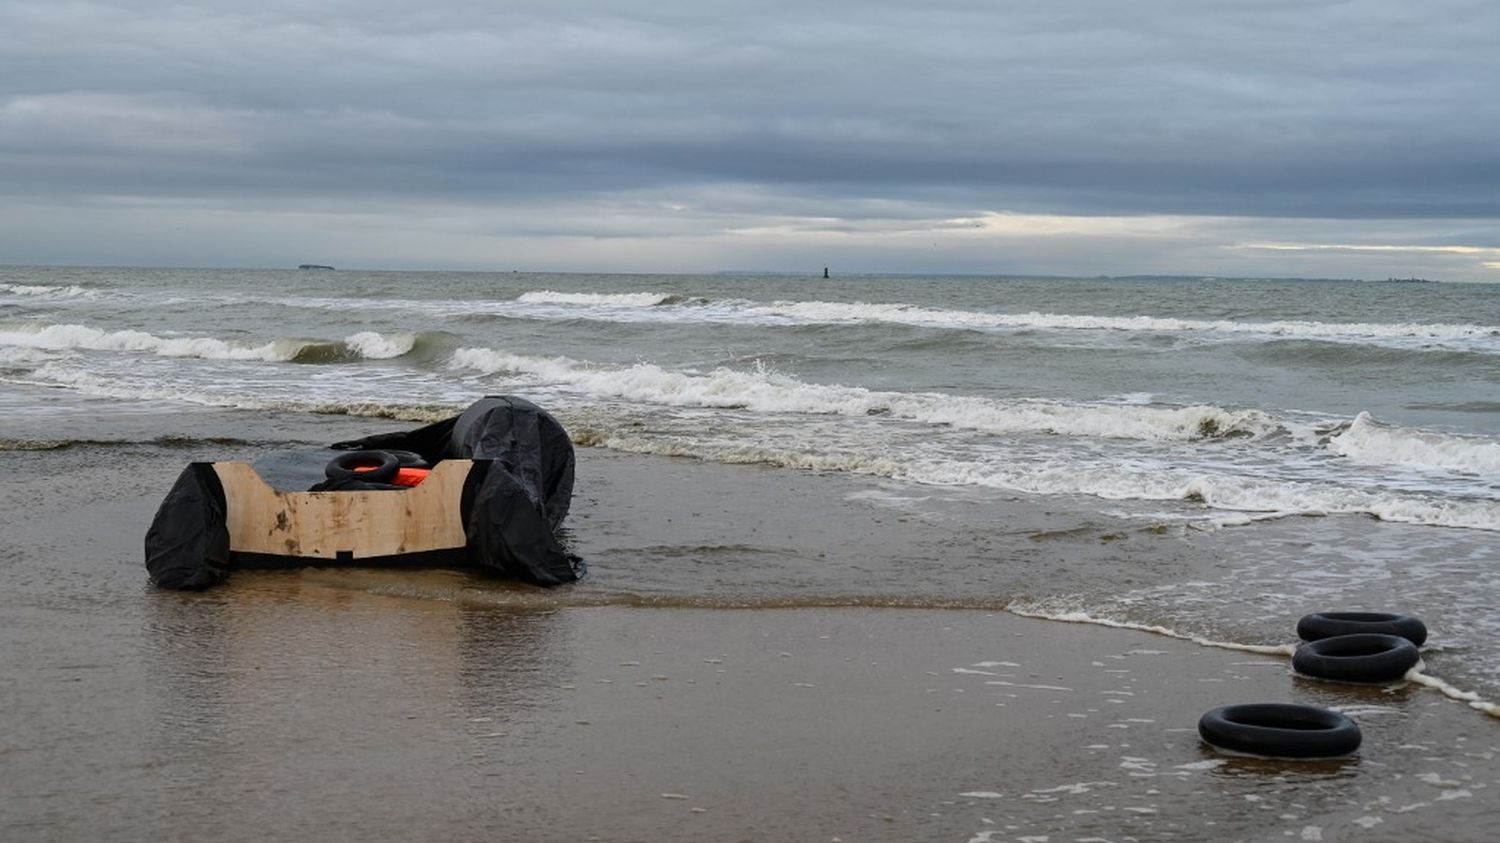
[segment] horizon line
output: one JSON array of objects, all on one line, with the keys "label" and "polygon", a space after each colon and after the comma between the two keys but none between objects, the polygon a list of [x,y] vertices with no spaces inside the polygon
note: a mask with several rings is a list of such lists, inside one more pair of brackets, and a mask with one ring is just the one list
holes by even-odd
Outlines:
[{"label": "horizon line", "polygon": [[[724,269],[692,272],[676,271],[608,271],[596,270],[389,268],[354,266],[339,267],[327,264],[318,265],[330,269],[306,270],[297,265],[277,266],[215,266],[193,265],[0,263],[0,269],[116,269],[184,271],[201,270],[210,271],[396,273],[435,274],[669,276],[803,277],[805,273],[794,270]],[[979,278],[1034,280],[1122,280],[1275,281],[1304,282],[1487,284],[1500,284],[1500,279],[1475,281],[1413,277],[1364,278],[1348,276],[1225,275],[1208,273],[1140,273],[1075,275],[1035,272],[928,272],[858,271],[835,273],[824,279],[822,266],[809,271],[805,276],[816,280],[832,280],[840,278]]]}]

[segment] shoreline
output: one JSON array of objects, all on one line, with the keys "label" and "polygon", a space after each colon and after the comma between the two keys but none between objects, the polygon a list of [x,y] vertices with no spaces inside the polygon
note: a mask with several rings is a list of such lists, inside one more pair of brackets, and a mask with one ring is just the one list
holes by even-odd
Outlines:
[{"label": "shoreline", "polygon": [[[142,647],[151,702],[95,714],[79,733],[0,754],[10,772],[26,769],[0,816],[26,839],[142,839],[204,832],[218,839],[347,839],[422,832],[457,840],[493,839],[494,831],[533,840],[1016,840],[1027,837],[1177,840],[1266,839],[1418,839],[1437,828],[1446,841],[1487,839],[1486,789],[1500,786],[1499,739],[1458,706],[1418,688],[1369,688],[1303,680],[1275,656],[1219,651],[1145,632],[1061,624],[987,611],[860,608],[724,610],[612,607],[494,608],[350,588],[297,576],[245,577],[220,595],[150,594]],[[1298,701],[1341,709],[1361,724],[1365,744],[1350,760],[1297,762],[1227,756],[1200,743],[1196,718],[1218,704]],[[112,670],[59,666],[43,687],[104,690]],[[162,803],[195,776],[212,773],[216,785],[201,801]],[[22,710],[45,737],[50,717]]]},{"label": "shoreline", "polygon": [[[1268,655],[1277,655],[1289,658],[1295,654],[1298,644],[1260,645],[1212,640],[1199,636],[1182,633],[1160,626],[1092,617],[1079,613],[1055,615],[1008,607],[1003,610],[1018,616],[1062,623],[1072,623],[1145,632],[1204,647]],[[1486,699],[1476,692],[1456,687],[1442,678],[1423,671],[1424,663],[1420,662],[1400,681],[1427,688],[1492,718],[1500,719],[1500,706]]]},{"label": "shoreline", "polygon": [[[1148,583],[1185,575],[1201,548],[1143,529],[1121,535],[1120,522],[1027,499],[900,501],[880,482],[752,466],[729,466],[581,449],[571,537],[592,564],[589,579],[551,592],[506,584],[472,572],[338,569],[238,573],[204,594],[152,590],[140,565],[140,538],[170,480],[195,453],[145,444],[113,449],[105,462],[86,449],[5,453],[16,477],[41,478],[0,491],[14,518],[0,611],[13,643],[0,651],[0,689],[12,728],[0,741],[0,771],[14,786],[0,796],[0,833],[20,840],[293,839],[603,840],[1126,840],[1487,840],[1487,802],[1500,786],[1500,734],[1493,721],[1424,688],[1336,685],[1294,676],[1280,655],[1215,649],[1150,631],[1030,618],[1003,608],[1040,581],[1058,590],[1128,564]],[[1342,708],[1361,724],[1365,746],[1349,761],[1302,763],[1223,757],[1198,741],[1196,718],[1219,704],[1286,700]],[[978,573],[911,595],[906,566],[926,562]]]}]

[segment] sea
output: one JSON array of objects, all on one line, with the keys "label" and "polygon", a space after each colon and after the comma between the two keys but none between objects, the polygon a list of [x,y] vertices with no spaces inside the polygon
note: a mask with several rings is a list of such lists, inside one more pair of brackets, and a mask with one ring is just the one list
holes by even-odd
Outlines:
[{"label": "sea", "polygon": [[670,459],[763,484],[768,467],[819,482],[828,494],[897,518],[916,518],[966,536],[995,535],[994,552],[949,555],[940,544],[895,563],[815,568],[813,548],[783,555],[773,522],[760,548],[701,546],[699,554],[753,557],[752,564],[664,564],[645,550],[611,552],[576,522],[569,535],[589,561],[590,575],[553,600],[982,607],[1071,621],[1143,628],[1220,647],[1287,648],[1299,614],[1330,609],[1418,614],[1433,631],[1423,671],[1438,691],[1494,714],[1500,682],[1500,285],[1183,277],[1040,278],[890,275],[624,274],[0,267],[0,454],[62,452],[106,462],[123,447],[152,445],[234,456],[328,441],[329,423],[376,433],[445,418],[483,394],[520,394],[555,414],[582,450]]}]

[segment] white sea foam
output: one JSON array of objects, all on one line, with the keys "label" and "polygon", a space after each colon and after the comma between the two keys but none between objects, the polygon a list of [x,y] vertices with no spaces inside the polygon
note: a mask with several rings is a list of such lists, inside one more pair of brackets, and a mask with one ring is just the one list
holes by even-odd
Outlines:
[{"label": "white sea foam", "polygon": [[999,313],[957,310],[936,310],[901,304],[806,301],[746,306],[746,312],[812,322],[888,322],[927,327],[980,329],[984,328],[1241,333],[1310,338],[1378,338],[1455,339],[1500,338],[1500,326],[1469,324],[1379,323],[1335,323],[1316,321],[1279,320],[1266,322],[1188,319],[1140,315],[1112,316],[1031,312],[1023,313]]},{"label": "white sea foam", "polygon": [[[1046,608],[1040,603],[1027,604],[1018,601],[1007,607],[1007,611],[1025,617],[1141,631],[1192,642],[1202,646],[1290,657],[1296,654],[1296,645],[1260,645],[1211,639],[1203,636],[1178,631],[1165,626],[1127,621],[1095,616],[1085,611],[1076,610],[1060,611]],[[1492,717],[1500,718],[1500,706],[1481,697],[1477,693],[1460,689],[1440,678],[1423,672],[1420,665],[1407,673],[1405,680],[1436,690],[1450,698],[1464,703],[1474,709]]]},{"label": "white sea foam", "polygon": [[1329,322],[1310,320],[1245,321],[1142,315],[1111,315],[1056,313],[1035,311],[1017,313],[929,308],[911,304],[825,301],[757,301],[741,299],[683,300],[676,296],[653,291],[596,293],[537,290],[525,292],[512,300],[361,299],[305,297],[243,298],[239,301],[266,301],[291,306],[337,309],[360,308],[427,312],[450,317],[482,312],[541,319],[590,318],[616,322],[663,321],[775,325],[896,324],[938,329],[994,331],[1037,330],[1242,335],[1385,344],[1452,346],[1484,351],[1500,351],[1500,326],[1459,323],[1415,323]]},{"label": "white sea foam", "polygon": [[345,337],[343,341],[346,347],[361,358],[374,360],[398,358],[410,352],[415,345],[417,336],[409,333],[385,335],[369,331],[364,331]]},{"label": "white sea foam", "polygon": [[[177,384],[161,384],[152,386],[139,383],[124,382],[120,379],[67,367],[49,362],[27,377],[0,379],[4,382],[24,385],[68,388],[89,396],[125,399],[133,401],[164,401],[211,407],[266,410],[277,409],[273,402],[242,394],[232,394]],[[312,410],[311,406],[300,409]]]},{"label": "white sea foam", "polygon": [[[670,308],[670,317],[684,321],[716,321],[769,324],[821,324],[888,323],[940,329],[979,330],[1032,330],[1239,334],[1344,341],[1370,341],[1391,340],[1437,342],[1451,341],[1500,348],[1500,326],[1456,323],[1383,323],[1301,320],[1244,321],[1194,319],[1144,315],[1106,315],[1039,312],[1010,313],[928,308],[910,304],[824,301],[788,301],[758,302],[734,298],[695,303],[693,307]],[[653,292],[600,294],[534,291],[521,294],[515,301],[528,304],[564,304],[600,308],[599,317],[610,320],[659,319],[668,317],[658,308],[650,313],[625,313],[622,309],[651,308],[671,302],[672,296]]]},{"label": "white sea foam", "polygon": [[1237,321],[1142,315],[1109,315],[1038,312],[1009,313],[921,307],[914,304],[823,301],[757,301],[741,299],[685,299],[676,295],[651,291],[599,293],[533,290],[507,300],[390,299],[288,296],[275,297],[235,296],[231,300],[238,303],[263,302],[287,306],[341,310],[352,308],[430,313],[442,317],[468,316],[477,313],[540,319],[588,318],[616,322],[668,322],[754,324],[764,325],[895,324],[938,329],[996,331],[1034,330],[1246,335],[1383,344],[1455,347],[1480,351],[1500,351],[1500,326],[1458,323],[1413,323],[1329,322],[1310,320]]},{"label": "white sea foam", "polygon": [[0,295],[7,295],[54,298],[70,298],[90,295],[92,291],[77,285],[58,286],[0,283]]},{"label": "white sea foam", "polygon": [[[44,325],[38,324],[0,329],[0,346],[50,351],[84,350],[154,354],[166,357],[181,357],[217,360],[256,360],[279,362],[294,360],[308,347],[323,344],[319,341],[287,338],[257,345],[238,344],[211,337],[160,337],[143,331],[129,330],[105,331],[79,324],[60,324]],[[374,332],[360,332],[342,341],[351,354],[369,359],[384,359],[401,356],[413,348],[416,338],[411,334],[382,335]]]},{"label": "white sea foam", "polygon": [[1471,707],[1492,717],[1500,718],[1500,705],[1484,699],[1475,692],[1461,690],[1442,679],[1422,671],[1420,666],[1409,671],[1404,679],[1434,689],[1450,698],[1464,703]]},{"label": "white sea foam", "polygon": [[1252,514],[1243,521],[1301,514],[1365,514],[1389,521],[1434,526],[1500,531],[1500,501],[1445,499],[1412,492],[1376,492],[1340,486],[1331,482],[1278,480],[1233,474],[1135,468],[1105,460],[1085,461],[1062,453],[1042,460],[1008,461],[927,458],[879,446],[828,450],[825,443],[788,436],[772,442],[756,442],[737,436],[696,435],[689,437],[645,433],[624,429],[605,433],[590,432],[589,442],[621,451],[690,457],[732,464],[755,463],[808,470],[850,472],[936,486],[978,486],[1039,495],[1087,495],[1108,500],[1182,501],[1207,508],[1213,512],[1198,517],[1211,525],[1226,521],[1221,513]]},{"label": "white sea foam", "polygon": [[402,420],[429,423],[453,416],[474,399],[473,394],[439,394],[418,384],[410,390],[414,395],[435,396],[429,401],[392,399],[376,400],[363,398],[359,385],[341,381],[342,390],[315,394],[302,385],[296,397],[273,393],[247,392],[239,385],[191,385],[132,380],[71,368],[60,362],[50,362],[25,377],[0,377],[0,383],[69,388],[87,396],[146,401],[174,402],[206,407],[336,415]]},{"label": "white sea foam", "polygon": [[51,357],[45,350],[26,347],[6,347],[0,346],[0,366],[12,366],[34,364],[44,362]]},{"label": "white sea foam", "polygon": [[1069,623],[1088,624],[1147,632],[1188,641],[1203,646],[1269,655],[1292,656],[1295,652],[1295,645],[1260,645],[1214,640],[1202,636],[1179,632],[1163,626],[1097,617],[1084,611],[1049,611],[1034,605],[1029,606],[1021,603],[1014,603],[1007,607],[1007,611],[1024,617],[1037,618]]},{"label": "white sea foam", "polygon": [[[1139,404],[1012,401],[937,393],[903,393],[810,383],[767,369],[678,372],[645,363],[629,366],[597,366],[566,358],[517,355],[484,348],[466,348],[452,354],[452,369],[510,375],[532,390],[568,398],[581,392],[588,403],[613,398],[639,404],[765,414],[751,427],[773,425],[775,436],[716,435],[712,420],[693,424],[677,436],[608,425],[587,432],[586,440],[622,450],[683,455],[727,463],[755,463],[882,476],[926,485],[975,486],[1042,495],[1086,495],[1109,500],[1186,502],[1218,513],[1210,516],[1193,506],[1189,516],[1237,519],[1315,513],[1369,514],[1393,522],[1500,531],[1500,501],[1481,495],[1355,485],[1318,474],[1261,476],[1221,462],[1223,447],[1146,459],[1159,446],[1236,434],[1252,437],[1286,429],[1285,423],[1258,411],[1236,411],[1212,406],[1168,407]],[[45,351],[91,349],[225,360],[318,360],[324,354],[386,359],[411,350],[415,336],[363,332],[338,341],[281,340],[258,346],[236,345],[214,338],[163,338],[139,331],[104,332],[78,324],[0,329],[0,346]],[[921,436],[919,424],[941,435],[966,433],[1026,436],[1000,448],[1005,457],[989,456],[972,437],[940,446],[896,445],[890,434]],[[33,381],[67,385],[95,394],[106,388],[62,367],[31,375]],[[471,376],[455,381],[449,375],[411,386],[430,395],[490,388]],[[331,400],[374,405],[378,403],[356,382],[344,378]],[[232,384],[216,384],[212,403],[243,407],[238,391]],[[859,419],[859,426],[840,422],[836,438],[817,421],[797,415]],[[1273,459],[1286,441],[1274,438],[1263,445],[1225,444],[1237,451],[1264,447]],[[196,399],[178,394],[198,387],[165,383],[160,398]],[[295,385],[264,389],[272,401],[290,398]],[[1074,441],[1037,438],[1037,434],[1056,434]],[[1110,440],[1143,444],[1105,445]],[[1372,424],[1361,419],[1351,431]]]},{"label": "white sea foam", "polygon": [[[1095,403],[1002,402],[983,398],[932,393],[892,393],[835,385],[810,384],[766,369],[676,373],[648,363],[625,367],[590,366],[564,357],[542,358],[468,347],[453,354],[452,367],[524,377],[534,384],[566,385],[591,395],[669,406],[743,409],[755,412],[820,414],[882,418],[998,434],[1050,433],[1083,438],[1170,442],[1195,440],[1232,433],[1260,435],[1285,428],[1276,419],[1257,411],[1235,411],[1209,406],[1179,408]],[[731,463],[759,462],[790,467],[872,474],[932,485],[981,486],[1038,494],[1084,494],[1106,499],[1197,502],[1211,509],[1273,518],[1291,514],[1370,514],[1386,521],[1500,531],[1500,501],[1352,487],[1314,478],[1302,481],[1246,475],[1232,471],[1130,466],[1121,460],[1085,462],[1070,458],[1020,461],[921,458],[875,447],[831,451],[785,439],[770,446],[749,441],[640,436],[626,431],[600,440],[618,449],[684,455]]]},{"label": "white sea foam", "polygon": [[78,324],[55,324],[30,326],[0,331],[0,345],[18,346],[53,351],[81,349],[103,351],[152,353],[164,356],[216,359],[276,359],[270,345],[253,348],[238,346],[213,338],[162,338],[143,331],[129,330],[105,331]]},{"label": "white sea foam", "polygon": [[1436,498],[1421,494],[1351,488],[1330,482],[1281,480],[1225,473],[1172,470],[1143,470],[1117,465],[1082,465],[1070,462],[1021,465],[958,461],[936,461],[911,464],[904,473],[906,479],[939,485],[976,485],[1041,494],[1085,494],[1111,500],[1190,501],[1215,509],[1268,514],[1366,514],[1394,522],[1500,531],[1500,501],[1475,499]]},{"label": "white sea foam", "polygon": [[1177,408],[1095,403],[1011,402],[938,393],[896,393],[849,386],[812,384],[762,367],[749,371],[720,368],[705,373],[669,371],[648,362],[628,367],[599,367],[562,357],[541,358],[481,348],[463,348],[452,354],[450,366],[493,374],[521,375],[544,382],[570,385],[596,395],[664,405],[746,409],[758,412],[874,416],[995,433],[1049,433],[1073,436],[1168,441],[1198,439],[1229,435],[1261,435],[1278,429],[1277,421],[1257,410],[1233,411],[1207,405]]},{"label": "white sea foam", "polygon": [[1418,468],[1481,474],[1500,474],[1500,441],[1484,437],[1443,434],[1385,425],[1374,420],[1369,413],[1361,412],[1347,428],[1328,441],[1329,449],[1358,463],[1380,465],[1402,465]]},{"label": "white sea foam", "polygon": [[522,293],[516,300],[521,302],[534,303],[579,305],[611,308],[628,307],[651,307],[665,302],[671,297],[666,294],[646,292],[617,294],[573,293],[545,290]]}]

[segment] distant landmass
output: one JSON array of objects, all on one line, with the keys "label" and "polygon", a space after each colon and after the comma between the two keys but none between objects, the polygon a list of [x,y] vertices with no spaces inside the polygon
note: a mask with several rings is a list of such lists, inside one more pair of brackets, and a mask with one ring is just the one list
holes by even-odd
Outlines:
[{"label": "distant landmass", "polygon": [[336,268],[330,265],[314,264],[300,264],[297,269],[304,270],[333,270]]}]

